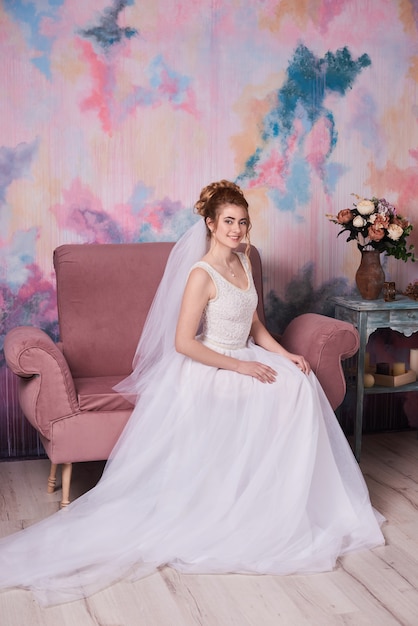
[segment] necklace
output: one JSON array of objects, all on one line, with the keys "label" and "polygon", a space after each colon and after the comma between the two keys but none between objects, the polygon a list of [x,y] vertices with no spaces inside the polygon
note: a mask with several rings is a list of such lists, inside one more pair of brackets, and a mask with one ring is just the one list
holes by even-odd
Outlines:
[{"label": "necklace", "polygon": [[224,265],[221,263],[220,262],[213,253],[212,251],[211,253],[210,253],[214,259],[217,265],[225,268],[230,273],[233,278],[236,278],[236,274],[227,262],[225,260],[225,265]]},{"label": "necklace", "polygon": [[236,275],[233,270],[227,262],[225,262],[225,266],[224,267],[228,270],[232,277],[236,278]]}]

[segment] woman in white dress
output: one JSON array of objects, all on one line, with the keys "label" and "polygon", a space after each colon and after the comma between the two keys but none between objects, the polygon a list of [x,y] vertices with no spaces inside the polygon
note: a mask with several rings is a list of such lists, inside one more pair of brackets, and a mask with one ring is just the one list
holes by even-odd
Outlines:
[{"label": "woman in white dress", "polygon": [[167,565],[186,573],[229,573],[288,574],[332,570],[339,556],[355,550],[372,548],[384,542],[380,527],[383,518],[372,509],[364,479],[321,387],[303,356],[288,353],[272,338],[256,314],[257,298],[248,257],[236,248],[248,239],[250,224],[247,201],[239,187],[225,180],[205,187],[195,207],[203,219],[194,225],[174,247],[138,346],[132,375],[116,388],[123,394],[137,393],[137,403],[96,487],[56,514],[27,529],[0,541],[0,588],[31,588],[42,605],[79,600],[119,580],[135,580]]}]

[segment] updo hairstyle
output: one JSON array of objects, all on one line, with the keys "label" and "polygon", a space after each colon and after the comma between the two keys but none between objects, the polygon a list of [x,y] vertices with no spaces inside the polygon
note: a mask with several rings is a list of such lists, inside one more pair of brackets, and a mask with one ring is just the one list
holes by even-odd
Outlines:
[{"label": "updo hairstyle", "polygon": [[248,221],[247,236],[248,241],[248,235],[251,225],[248,209],[248,204],[240,187],[234,183],[226,180],[211,183],[202,189],[199,199],[195,205],[196,212],[204,218],[209,239],[211,235],[207,222],[208,219],[216,225],[219,217],[219,209],[226,204],[233,204],[244,208],[246,212]]}]

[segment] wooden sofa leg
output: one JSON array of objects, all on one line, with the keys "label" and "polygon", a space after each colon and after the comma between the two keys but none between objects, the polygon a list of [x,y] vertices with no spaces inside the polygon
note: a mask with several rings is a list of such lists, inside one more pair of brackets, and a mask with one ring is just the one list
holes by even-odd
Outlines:
[{"label": "wooden sofa leg", "polygon": [[51,463],[50,469],[50,473],[48,478],[47,487],[47,493],[52,494],[55,490],[56,482],[57,464],[55,464]]},{"label": "wooden sofa leg", "polygon": [[[71,480],[72,472],[72,463],[62,464],[62,499],[60,503],[60,508],[63,508],[69,505],[70,501],[69,497],[70,493]],[[47,490],[48,493],[52,493],[55,491],[56,485],[57,464],[51,463],[50,472],[48,479]]]},{"label": "wooden sofa leg", "polygon": [[72,471],[72,463],[67,463],[62,465],[62,499],[60,504],[60,508],[64,508],[69,505],[70,501],[70,490]]}]

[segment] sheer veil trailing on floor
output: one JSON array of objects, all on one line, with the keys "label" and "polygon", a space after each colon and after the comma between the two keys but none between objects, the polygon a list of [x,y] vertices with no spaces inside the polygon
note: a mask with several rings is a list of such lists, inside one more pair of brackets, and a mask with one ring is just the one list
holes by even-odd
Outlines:
[{"label": "sheer veil trailing on floor", "polygon": [[[174,351],[174,335],[184,287],[191,267],[204,256],[207,246],[205,221],[199,220],[173,248],[135,355],[133,373],[116,388],[120,393],[138,396],[134,411],[107,463],[99,484],[60,512],[20,532],[0,540],[0,589],[30,588],[43,606],[71,601],[91,595],[113,583],[141,578],[167,565],[185,573],[214,573],[289,574],[332,570],[338,557],[350,551],[372,548],[385,542],[379,526],[383,518],[372,509],[366,484],[332,410],[314,374],[305,375],[288,359],[257,346],[248,335],[256,293],[244,254],[241,259],[248,281],[248,289],[240,290],[205,263],[198,263],[211,275],[216,287],[217,298],[207,304],[200,341],[212,340],[211,348],[240,360],[261,361],[278,371],[275,383],[267,385],[237,372],[208,367]],[[229,338],[234,327],[234,343],[225,344],[225,335]]]}]

